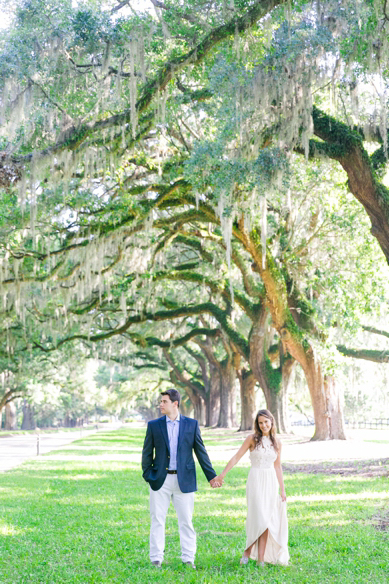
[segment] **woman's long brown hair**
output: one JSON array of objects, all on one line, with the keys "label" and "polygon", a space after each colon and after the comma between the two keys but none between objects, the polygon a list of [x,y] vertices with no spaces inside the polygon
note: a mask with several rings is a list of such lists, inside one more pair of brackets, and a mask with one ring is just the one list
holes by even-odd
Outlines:
[{"label": "woman's long brown hair", "polygon": [[255,418],[254,425],[254,440],[257,447],[262,444],[262,439],[263,435],[261,429],[260,429],[258,420],[261,415],[271,420],[272,424],[269,434],[271,440],[274,448],[278,454],[279,448],[279,444],[276,435],[276,426],[274,417],[270,411],[266,409],[258,411]]}]

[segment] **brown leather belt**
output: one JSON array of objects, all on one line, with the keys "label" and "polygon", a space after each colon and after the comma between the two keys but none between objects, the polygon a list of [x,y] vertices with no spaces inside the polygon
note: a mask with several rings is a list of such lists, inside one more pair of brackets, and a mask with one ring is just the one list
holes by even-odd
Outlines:
[{"label": "brown leather belt", "polygon": [[177,470],[168,470],[167,473],[170,474],[177,474]]}]

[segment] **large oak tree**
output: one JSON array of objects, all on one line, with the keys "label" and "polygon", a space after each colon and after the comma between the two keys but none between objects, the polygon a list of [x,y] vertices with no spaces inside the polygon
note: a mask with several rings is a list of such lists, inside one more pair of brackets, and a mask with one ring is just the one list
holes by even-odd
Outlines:
[{"label": "large oak tree", "polygon": [[[1,184],[3,189],[1,235],[4,352],[12,355],[24,348],[56,349],[71,339],[98,341],[125,334],[135,342],[144,337],[133,325],[211,313],[266,391],[266,372],[271,375],[274,391],[269,393],[270,408],[279,409],[276,398],[281,382],[285,385],[293,359],[303,367],[312,398],[318,439],[344,438],[340,398],[333,376],[318,348],[329,339],[324,324],[335,324],[323,311],[323,271],[316,265],[318,285],[312,284],[312,272],[292,244],[289,225],[295,201],[296,154],[308,168],[314,158],[326,156],[339,164],[347,175],[349,192],[363,205],[384,258],[389,259],[389,197],[382,180],[387,154],[387,136],[385,84],[387,65],[385,3],[350,1],[321,3],[256,1],[214,2],[206,0],[152,2],[155,12],[123,13],[124,4],[106,3],[97,9],[93,3],[73,8],[71,3],[20,2],[13,25],[1,40],[2,124]],[[188,304],[162,310],[165,300],[159,293],[154,276],[165,267],[174,275],[168,255],[172,247],[202,264],[186,271],[180,265],[178,281],[200,274],[206,288],[221,283],[221,293],[229,294],[225,308],[208,301],[192,285]],[[228,273],[214,283],[204,266],[217,247],[224,249]],[[253,335],[241,334],[230,321],[228,304],[235,306],[250,318]],[[272,366],[260,329],[269,325],[277,332],[278,364]],[[308,237],[305,247],[308,255],[314,253]],[[318,214],[323,204],[318,190]]]}]

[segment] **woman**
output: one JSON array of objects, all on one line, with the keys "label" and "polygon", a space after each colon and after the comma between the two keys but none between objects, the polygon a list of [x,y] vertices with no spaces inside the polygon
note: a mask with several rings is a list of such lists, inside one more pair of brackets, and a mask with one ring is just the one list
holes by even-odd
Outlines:
[{"label": "woman", "polygon": [[[281,462],[281,444],[276,435],[275,421],[273,416],[267,409],[258,411],[254,424],[254,434],[247,437],[238,452],[233,456],[219,476],[215,478],[215,482],[222,483],[225,476],[238,462],[246,452],[250,450],[251,467],[246,486],[247,503],[246,536],[246,547],[240,563],[247,564],[250,557],[255,560],[263,567],[265,562],[287,564],[289,559],[288,546],[288,525],[286,511],[286,499]],[[280,496],[278,492],[278,485],[280,490]]]}]

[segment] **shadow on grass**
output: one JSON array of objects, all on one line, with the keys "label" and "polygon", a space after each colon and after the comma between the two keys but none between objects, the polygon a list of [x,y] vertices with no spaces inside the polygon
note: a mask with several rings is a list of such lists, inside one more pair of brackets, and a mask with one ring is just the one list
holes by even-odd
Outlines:
[{"label": "shadow on grass", "polygon": [[383,476],[389,477],[389,458],[380,458],[382,459],[364,460],[349,460],[308,463],[283,463],[284,471],[291,473],[309,473],[315,474],[322,473],[331,475],[354,476],[366,477]]}]

